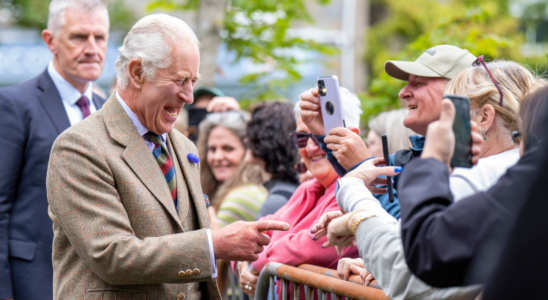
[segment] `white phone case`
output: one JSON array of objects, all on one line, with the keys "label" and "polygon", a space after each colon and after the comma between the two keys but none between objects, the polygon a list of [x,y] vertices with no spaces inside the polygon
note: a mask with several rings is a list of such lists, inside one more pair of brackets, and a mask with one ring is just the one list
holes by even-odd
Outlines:
[{"label": "white phone case", "polygon": [[[345,125],[342,108],[342,102],[339,87],[338,77],[334,75],[329,77],[321,77],[317,78],[317,82],[319,87],[319,81],[323,81],[326,89],[326,95],[324,96],[320,95],[320,99],[321,109],[325,131],[325,136],[329,135],[329,131],[334,128],[339,127],[345,127]],[[331,114],[325,109],[329,106],[334,108]]]}]

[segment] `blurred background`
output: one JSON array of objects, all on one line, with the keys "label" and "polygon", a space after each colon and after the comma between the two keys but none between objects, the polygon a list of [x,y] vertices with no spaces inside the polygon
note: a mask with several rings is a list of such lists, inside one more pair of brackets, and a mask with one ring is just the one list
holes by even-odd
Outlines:
[{"label": "blurred background", "polygon": [[[111,21],[111,34],[104,71],[96,83],[108,94],[115,72],[113,67],[118,55],[117,49],[126,33],[139,18],[154,12],[164,12],[181,18],[191,26],[201,41],[201,71],[203,78],[198,85],[216,87],[239,100],[244,108],[257,101],[284,98],[296,102],[301,92],[314,86],[318,76],[337,75],[341,85],[358,94],[364,108],[363,123],[380,112],[400,107],[401,103],[397,95],[404,83],[388,76],[383,70],[384,62],[389,59],[414,60],[425,50],[434,45],[449,44],[464,48],[476,55],[483,54],[487,59],[502,58],[511,59],[527,65],[541,74],[548,68],[548,0],[292,0],[104,0],[108,4]],[[52,55],[41,40],[41,30],[46,28],[49,0],[0,0],[0,87],[12,85],[26,80],[44,71]]]}]

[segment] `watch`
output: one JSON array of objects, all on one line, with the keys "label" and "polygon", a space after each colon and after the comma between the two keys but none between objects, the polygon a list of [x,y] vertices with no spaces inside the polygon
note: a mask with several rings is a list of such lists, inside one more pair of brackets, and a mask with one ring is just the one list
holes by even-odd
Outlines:
[{"label": "watch", "polygon": [[355,215],[351,225],[350,227],[350,231],[351,231],[353,235],[355,235],[358,227],[361,222],[369,218],[376,216],[375,214],[368,211],[360,211]]}]

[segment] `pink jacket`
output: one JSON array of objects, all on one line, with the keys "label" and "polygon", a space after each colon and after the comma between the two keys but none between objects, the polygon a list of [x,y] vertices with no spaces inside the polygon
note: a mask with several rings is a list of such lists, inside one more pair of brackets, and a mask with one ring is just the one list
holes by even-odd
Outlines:
[{"label": "pink jacket", "polygon": [[275,213],[261,218],[261,220],[273,220],[286,222],[291,225],[289,231],[270,231],[265,233],[271,237],[270,243],[259,256],[258,260],[252,263],[253,267],[260,272],[269,260],[293,266],[297,266],[305,263],[328,268],[337,269],[338,260],[342,257],[349,257],[356,258],[360,256],[356,247],[348,247],[340,258],[333,247],[322,249],[321,245],[327,241],[326,236],[317,241],[312,240],[313,234],[310,233],[311,228],[325,212],[335,211],[339,210],[334,194],[336,185],[336,180],[326,189],[315,179],[301,184],[287,203]]}]

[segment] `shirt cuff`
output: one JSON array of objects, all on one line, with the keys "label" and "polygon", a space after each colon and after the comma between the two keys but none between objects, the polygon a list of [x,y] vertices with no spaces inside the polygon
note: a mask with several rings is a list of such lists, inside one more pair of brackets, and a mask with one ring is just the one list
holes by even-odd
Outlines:
[{"label": "shirt cuff", "polygon": [[212,270],[212,278],[216,278],[217,276],[217,268],[213,245],[211,234],[211,231],[208,227],[206,230],[208,240],[210,255]]}]

